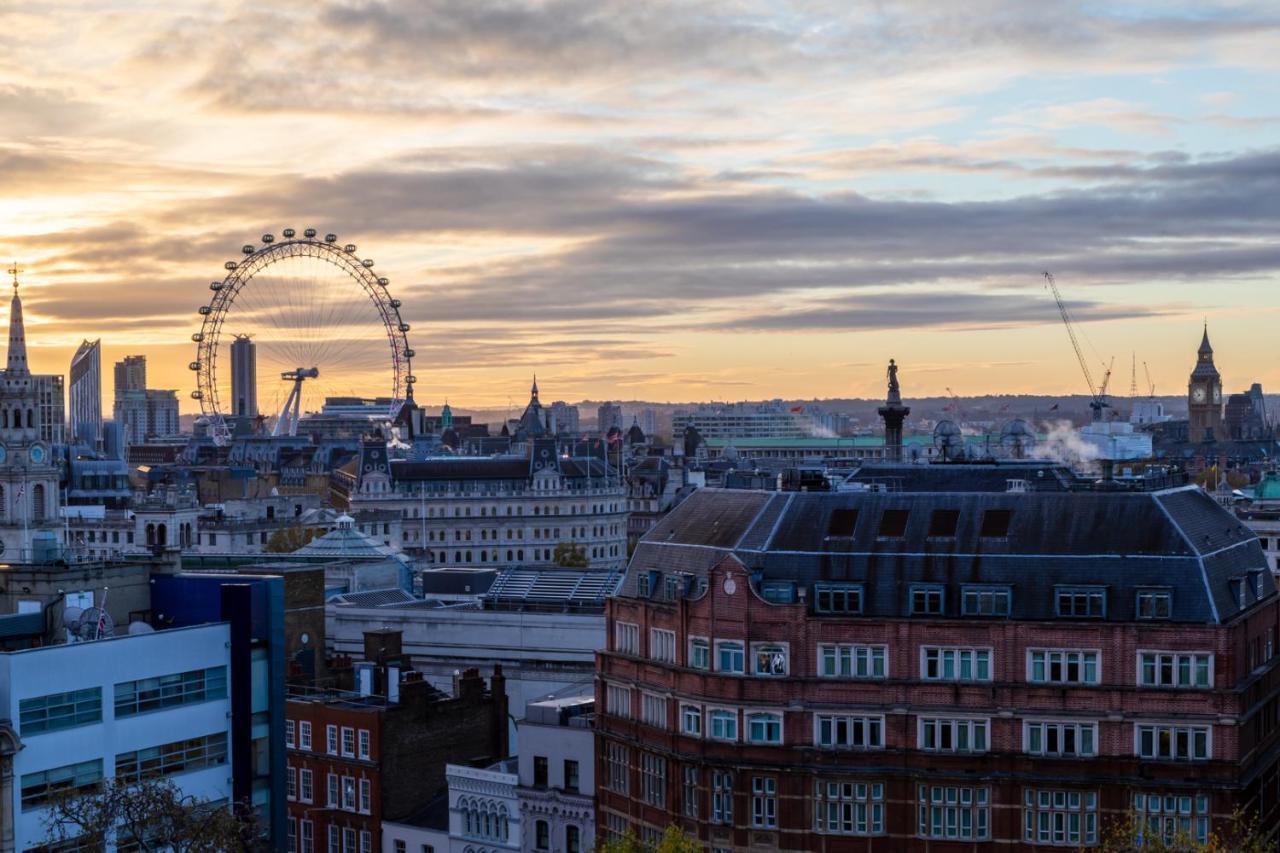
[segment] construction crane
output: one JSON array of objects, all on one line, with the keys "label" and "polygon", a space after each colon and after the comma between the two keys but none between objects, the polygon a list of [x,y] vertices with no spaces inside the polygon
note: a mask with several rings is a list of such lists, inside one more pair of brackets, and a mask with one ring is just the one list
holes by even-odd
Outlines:
[{"label": "construction crane", "polygon": [[948,385],[945,390],[952,401],[950,406],[943,409],[949,408],[956,420],[958,421],[962,419],[960,399]]},{"label": "construction crane", "polygon": [[1044,270],[1043,275],[1057,305],[1088,387],[1091,398],[1089,405],[1093,412],[1093,421],[1100,421],[1104,419],[1104,410],[1111,407],[1106,398],[1106,389],[1111,373],[1111,367],[1107,368],[1102,385],[1096,385],[1094,381],[1076,334],[1075,325],[1068,311],[1052,274]]},{"label": "construction crane", "polygon": [[1155,385],[1151,378],[1147,363],[1144,359],[1144,371],[1146,378],[1148,389],[1148,395],[1149,399],[1154,399],[1155,395]]}]

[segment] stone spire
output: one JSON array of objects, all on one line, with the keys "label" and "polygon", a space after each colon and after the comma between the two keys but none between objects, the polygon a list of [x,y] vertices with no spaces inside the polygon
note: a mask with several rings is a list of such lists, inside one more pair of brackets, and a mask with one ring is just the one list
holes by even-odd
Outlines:
[{"label": "stone spire", "polygon": [[24,376],[28,374],[27,352],[25,342],[25,334],[21,303],[18,291],[19,286],[18,277],[19,269],[16,263],[7,271],[13,276],[13,293],[11,304],[10,324],[8,348],[7,369],[9,376]]},{"label": "stone spire", "polygon": [[531,390],[531,401],[537,401],[539,394],[536,378],[536,374],[534,374],[533,379]]},{"label": "stone spire", "polygon": [[1207,333],[1207,319],[1205,322],[1202,340],[1198,352],[1201,361],[1212,361],[1213,351]]}]

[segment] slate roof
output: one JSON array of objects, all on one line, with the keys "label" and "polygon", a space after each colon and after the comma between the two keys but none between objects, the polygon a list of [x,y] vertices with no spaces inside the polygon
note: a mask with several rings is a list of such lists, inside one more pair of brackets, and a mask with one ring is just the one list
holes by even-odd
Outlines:
[{"label": "slate roof", "polygon": [[[1139,588],[1173,588],[1173,620],[1204,623],[1225,622],[1277,592],[1256,536],[1195,486],[1152,492],[1057,491],[1007,492],[1001,491],[931,490],[879,492],[782,493],[700,489],[665,517],[638,543],[620,593],[635,596],[637,576],[650,572],[686,572],[700,577],[731,553],[762,581],[789,581],[806,590],[823,581],[863,584],[866,616],[907,616],[911,584],[941,584],[947,586],[947,613],[957,615],[962,586],[969,584],[1003,585],[1013,589],[1011,619],[1055,619],[1055,587],[1073,585],[1107,587],[1107,620],[1133,620]],[[925,473],[919,486],[950,485],[949,475],[929,484]]]}]

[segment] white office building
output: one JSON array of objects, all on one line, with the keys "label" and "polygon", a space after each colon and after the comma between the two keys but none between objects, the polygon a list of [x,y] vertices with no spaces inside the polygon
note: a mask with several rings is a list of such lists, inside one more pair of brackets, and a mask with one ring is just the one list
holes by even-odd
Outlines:
[{"label": "white office building", "polygon": [[594,734],[591,725],[595,699],[589,684],[584,692],[532,701],[526,707],[525,719],[518,723],[518,798],[524,849],[541,853],[584,853],[594,848],[595,826]]},{"label": "white office building", "polygon": [[6,718],[21,745],[11,757],[12,785],[7,784],[0,819],[12,819],[10,850],[23,851],[46,842],[46,804],[54,793],[69,786],[87,789],[106,777],[168,778],[186,794],[210,802],[230,801],[231,793],[229,670],[229,628],[225,623],[36,648],[0,654],[0,718]]}]

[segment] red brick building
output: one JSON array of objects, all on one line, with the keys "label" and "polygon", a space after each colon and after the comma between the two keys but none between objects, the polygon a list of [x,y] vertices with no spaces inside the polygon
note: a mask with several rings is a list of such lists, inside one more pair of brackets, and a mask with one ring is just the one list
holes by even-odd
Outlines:
[{"label": "red brick building", "polygon": [[508,718],[504,678],[498,668],[487,686],[477,670],[467,670],[456,678],[452,696],[446,695],[421,678],[401,655],[398,631],[379,631],[366,634],[366,663],[334,668],[335,676],[347,671],[349,689],[291,688],[286,710],[287,786],[290,850],[296,853],[374,853],[381,850],[381,821],[404,819],[422,809],[445,788],[445,764],[484,762],[506,757]]},{"label": "red brick building", "polygon": [[711,848],[850,851],[1075,848],[1094,845],[1112,821],[1137,811],[1150,833],[1183,830],[1202,837],[1239,806],[1258,814],[1270,832],[1277,825],[1277,632],[1280,616],[1274,582],[1254,536],[1196,488],[1146,493],[1029,491],[1019,472],[1015,491],[957,491],[954,468],[931,480],[927,469],[905,475],[894,492],[798,494],[704,490],[693,495],[640,542],[621,591],[607,609],[608,649],[598,655],[597,741],[598,823],[605,837],[631,829],[644,839],[675,820]]}]

